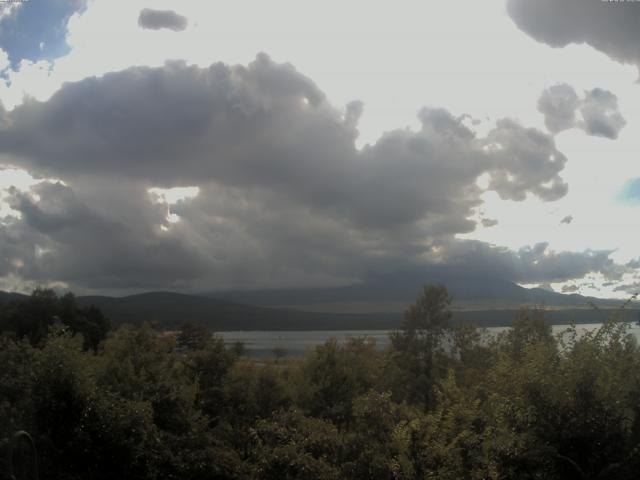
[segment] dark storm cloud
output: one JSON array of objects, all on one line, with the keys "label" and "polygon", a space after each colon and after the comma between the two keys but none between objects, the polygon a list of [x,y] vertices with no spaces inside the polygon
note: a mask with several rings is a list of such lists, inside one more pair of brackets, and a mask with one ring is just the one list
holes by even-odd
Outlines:
[{"label": "dark storm cloud", "polygon": [[561,288],[561,292],[564,293],[577,293],[580,289],[580,287],[576,285],[565,285]]},{"label": "dark storm cloud", "polygon": [[315,84],[288,65],[278,65],[263,55],[247,67],[216,64],[206,70],[174,62],[163,68],[136,68],[66,85],[47,102],[30,101],[12,111],[5,126],[0,128],[0,152],[12,157],[14,162],[40,174],[69,179],[79,175],[100,175],[106,178],[133,178],[152,186],[198,185],[204,182],[218,182],[228,186],[273,190],[308,207],[347,217],[363,226],[382,227],[425,221],[442,226],[446,234],[472,230],[474,224],[466,220],[472,207],[479,203],[478,176],[486,172],[491,178],[491,188],[507,199],[523,200],[528,193],[550,201],[564,196],[568,188],[559,175],[567,159],[557,150],[552,137],[509,120],[501,120],[485,139],[476,137],[459,119],[443,109],[423,109],[420,114],[422,126],[419,131],[399,130],[388,132],[376,143],[358,151],[353,144],[357,134],[354,121],[362,107],[351,103],[345,115],[330,105]]},{"label": "dark storm cloud", "polygon": [[613,251],[603,250],[588,250],[581,252],[557,252],[549,249],[548,243],[544,242],[522,248],[516,251],[501,247],[492,246],[483,242],[467,240],[453,242],[445,248],[441,262],[454,269],[476,276],[485,276],[489,278],[503,278],[522,283],[554,283],[583,277],[590,273],[600,273],[608,279],[620,279],[629,269],[614,262],[610,257]]},{"label": "dark storm cloud", "polygon": [[[50,234],[56,231],[68,229],[76,229],[88,223],[94,224],[95,214],[78,200],[74,191],[60,183],[53,183],[43,182],[34,187],[28,194],[13,188],[9,189],[8,203],[11,208],[22,213],[22,222],[42,234]],[[44,199],[39,201],[34,200],[37,198]]]},{"label": "dark storm cloud", "polygon": [[[135,68],[66,85],[47,102],[31,101],[15,109],[10,115],[11,125],[0,130],[0,150],[22,157],[20,162],[33,170],[54,175],[100,174],[112,177],[135,178],[162,185],[199,181],[203,178],[220,178],[237,183],[290,181],[298,172],[296,164],[320,162],[329,152],[319,152],[312,158],[298,160],[297,156],[309,152],[294,151],[309,142],[308,150],[330,150],[332,145],[319,145],[319,142],[339,140],[332,157],[346,149],[353,151],[350,133],[343,130],[338,112],[328,111],[322,94],[312,82],[285,65],[275,65],[264,54],[247,68],[215,64],[205,70],[179,62],[168,63],[164,68]],[[310,101],[309,109],[302,99]]]},{"label": "dark storm cloud", "polygon": [[[205,69],[174,62],[162,68],[135,68],[66,85],[47,102],[28,101],[7,114],[0,128],[0,161],[29,169],[34,174],[62,179],[64,183],[41,183],[28,192],[8,191],[10,206],[21,214],[0,229],[1,238],[16,238],[1,272],[40,281],[64,281],[79,287],[201,288],[333,284],[355,282],[385,272],[442,268],[461,273],[476,271],[518,281],[558,281],[597,271],[616,272],[606,252],[550,253],[541,247],[517,252],[455,239],[455,235],[473,231],[477,224],[470,219],[481,200],[480,176],[488,176],[489,188],[505,199],[520,201],[531,195],[549,202],[563,196],[568,188],[559,175],[567,161],[549,135],[504,118],[486,136],[480,137],[464,125],[464,116],[455,116],[443,109],[425,108],[419,112],[420,129],[388,131],[375,143],[358,150],[354,145],[363,104],[354,101],[343,110],[332,107],[318,87],[287,64],[276,64],[263,54],[247,67],[217,64]],[[198,186],[199,196],[170,205],[154,202],[149,187]],[[181,219],[173,224],[167,217],[169,210]]]},{"label": "dark storm cloud", "polygon": [[[561,281],[581,277],[590,272],[601,272],[608,278],[619,278],[621,269],[608,258],[610,252],[549,252],[546,243],[515,251],[475,241],[462,241],[449,238],[423,246],[420,235],[428,233],[415,228],[381,235],[354,228],[329,216],[312,215],[305,209],[287,202],[234,188],[211,186],[194,199],[184,201],[172,209],[182,217],[178,223],[171,225],[166,221],[166,208],[148,202],[144,191],[135,185],[101,190],[97,185],[75,195],[62,185],[34,188],[38,200],[16,192],[14,206],[23,216],[1,230],[4,258],[14,260],[1,265],[4,273],[13,273],[39,282],[62,281],[85,288],[165,288],[242,286],[265,287],[338,284],[405,272],[416,277],[435,271],[446,275],[498,278],[525,283]],[[81,220],[70,218],[64,211],[81,212]],[[84,197],[84,206],[76,205],[79,197]],[[40,248],[45,251],[39,255],[34,254]],[[160,225],[169,226],[162,232]]]},{"label": "dark storm cloud", "polygon": [[572,43],[580,44],[585,43],[602,52],[619,62],[640,66],[640,9],[636,2],[589,0],[507,0],[507,11],[519,28],[535,39],[554,47],[563,47]]},{"label": "dark storm cloud", "polygon": [[[573,88],[566,84],[558,84],[544,90],[538,102],[538,110],[544,115],[546,128],[554,134],[571,128],[581,128],[587,135],[599,136],[611,139],[616,139],[621,129],[626,125],[626,121],[619,111],[617,97],[611,92],[598,88],[585,92],[584,98],[580,99]],[[576,117],[579,111],[581,118]]]},{"label": "dark storm cloud", "polygon": [[182,31],[186,29],[188,21],[186,17],[182,16],[171,10],[157,10],[146,8],[141,10],[138,19],[138,25],[143,28],[156,30],[161,29],[169,29],[175,31]]},{"label": "dark storm cloud", "polygon": [[576,252],[559,252],[549,251],[547,243],[536,244],[533,248],[523,248],[518,251],[522,277],[527,279],[534,278],[538,281],[553,281],[560,282],[569,278],[580,278],[590,273],[597,272],[609,279],[614,278],[618,280],[626,270],[612,260],[610,256],[613,251],[603,250]]},{"label": "dark storm cloud", "polygon": [[629,295],[635,295],[639,293],[640,293],[640,282],[632,282],[625,284],[621,285],[614,288],[614,291],[617,291],[625,293]]},{"label": "dark storm cloud", "polygon": [[63,281],[86,287],[119,287],[124,280],[128,287],[176,286],[203,273],[203,253],[189,244],[189,239],[178,235],[179,228],[164,235],[158,234],[159,226],[166,223],[166,208],[150,202],[148,193],[138,185],[124,184],[105,186],[98,183],[82,186],[76,191],[62,184],[45,182],[35,186],[26,194],[13,189],[10,193],[9,203],[21,216],[4,226],[7,233],[14,236],[24,248],[12,256],[20,268],[13,268],[12,272],[40,282]]}]

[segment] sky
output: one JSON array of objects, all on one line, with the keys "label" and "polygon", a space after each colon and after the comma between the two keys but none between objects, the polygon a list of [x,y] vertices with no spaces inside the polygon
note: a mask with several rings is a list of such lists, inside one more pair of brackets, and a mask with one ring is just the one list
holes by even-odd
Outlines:
[{"label": "sky", "polygon": [[190,1],[33,0],[0,4],[0,289],[26,291],[40,285],[86,293],[124,293],[159,289],[183,291],[347,285],[401,277],[428,277],[431,272],[494,277],[566,293],[625,298],[640,290],[640,82],[640,3],[593,0],[325,1],[276,0]]}]

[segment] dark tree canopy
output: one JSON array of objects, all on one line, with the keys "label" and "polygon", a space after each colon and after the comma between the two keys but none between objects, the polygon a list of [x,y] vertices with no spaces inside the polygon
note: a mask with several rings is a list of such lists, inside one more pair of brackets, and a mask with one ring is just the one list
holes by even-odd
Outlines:
[{"label": "dark tree canopy", "polygon": [[78,307],[72,294],[57,297],[52,291],[38,290],[30,298],[4,306],[2,316],[4,333],[0,337],[0,458],[5,458],[7,441],[17,430],[29,431],[40,454],[41,478],[55,480],[110,479],[173,480],[353,479],[444,480],[515,479],[575,480],[594,479],[636,480],[640,466],[640,350],[627,325],[613,319],[587,334],[572,326],[561,336],[553,335],[542,310],[523,310],[508,331],[491,335],[469,326],[450,328],[450,298],[444,286],[428,285],[406,315],[403,329],[392,334],[390,346],[383,349],[370,338],[332,339],[297,359],[275,351],[272,358],[252,359],[201,327],[186,323],[179,332],[156,331],[148,322],[138,327],[123,326],[103,336],[108,324],[98,309]]},{"label": "dark tree canopy", "polygon": [[11,332],[18,338],[27,338],[32,345],[36,345],[42,342],[48,334],[50,328],[57,322],[67,327],[75,334],[81,334],[84,338],[84,348],[96,350],[100,342],[105,339],[107,334],[111,327],[110,322],[97,307],[92,305],[83,307],[78,306],[74,295],[70,292],[60,297],[52,290],[37,288],[29,297],[24,299],[14,300],[2,308],[2,330]]}]

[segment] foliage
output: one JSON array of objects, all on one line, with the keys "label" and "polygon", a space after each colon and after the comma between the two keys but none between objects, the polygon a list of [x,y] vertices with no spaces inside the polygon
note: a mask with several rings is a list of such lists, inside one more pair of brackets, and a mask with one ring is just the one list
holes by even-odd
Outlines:
[{"label": "foliage", "polygon": [[437,377],[442,374],[443,339],[449,329],[449,322],[452,315],[449,309],[452,300],[444,286],[431,284],[426,286],[414,305],[407,310],[401,331],[394,332],[391,336],[391,341],[393,348],[392,358],[397,367],[396,372],[404,381],[406,400],[413,403],[421,403],[427,408],[432,407],[434,403],[435,386]]},{"label": "foliage", "polygon": [[0,330],[11,333],[19,339],[26,338],[34,346],[40,344],[46,337],[50,328],[57,322],[67,326],[72,333],[81,335],[84,339],[83,348],[96,350],[100,342],[105,339],[107,334],[111,327],[109,319],[104,316],[100,309],[92,305],[84,307],[79,307],[76,302],[75,296],[70,292],[59,298],[53,290],[39,288],[33,291],[32,295],[24,300],[15,300],[0,308]]},{"label": "foliage", "polygon": [[137,327],[124,326],[103,336],[107,324],[100,313],[76,306],[73,295],[58,297],[50,291],[37,291],[26,301],[5,306],[0,313],[5,333],[0,336],[0,449],[17,429],[31,432],[40,453],[43,479],[343,479],[635,479],[640,468],[640,349],[625,324],[615,317],[593,331],[585,332],[574,326],[554,336],[542,310],[523,310],[505,333],[491,336],[470,326],[450,328],[449,297],[444,287],[429,285],[407,313],[402,330],[393,333],[388,349],[381,349],[371,339],[330,340],[300,359],[274,352],[274,358],[257,361],[197,325],[186,323],[177,334],[157,331],[147,324]]}]

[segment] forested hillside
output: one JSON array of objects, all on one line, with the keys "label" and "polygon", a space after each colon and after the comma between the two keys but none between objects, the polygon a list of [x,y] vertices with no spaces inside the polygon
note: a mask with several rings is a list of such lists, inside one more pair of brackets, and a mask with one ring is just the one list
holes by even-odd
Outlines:
[{"label": "forested hillside", "polygon": [[472,326],[451,327],[450,299],[444,287],[427,286],[405,315],[402,328],[391,334],[390,348],[378,350],[370,340],[354,339],[343,345],[331,340],[300,359],[275,357],[259,363],[244,357],[241,344],[228,347],[207,329],[193,324],[184,325],[177,335],[164,334],[147,325],[110,330],[100,311],[76,306],[71,295],[60,298],[40,290],[29,301],[6,306],[1,317],[4,332],[0,339],[0,437],[5,450],[14,431],[29,431],[38,450],[41,478],[50,479],[433,479],[635,479],[640,468],[640,348],[615,316],[596,331],[580,336],[573,327],[556,339],[540,310],[523,310],[514,321],[513,329],[488,339]]},{"label": "forested hillside", "polygon": [[[77,303],[83,307],[96,306],[108,316],[114,325],[130,324],[137,325],[148,322],[161,329],[176,329],[186,322],[200,323],[215,331],[252,330],[383,330],[400,328],[403,314],[398,312],[374,313],[345,313],[304,311],[304,306],[299,309],[264,307],[212,298],[168,292],[151,292],[123,297],[89,296],[77,297]],[[511,325],[518,310],[516,302],[508,308],[468,310],[453,310],[451,323],[455,325],[468,323],[484,327]],[[553,324],[584,323],[598,323],[606,320],[610,312],[604,307],[611,306],[611,302],[597,301],[604,309],[590,308],[585,302],[581,308],[561,308],[557,305],[548,309],[545,314],[548,321]],[[628,308],[623,315],[627,320],[637,319],[637,311]],[[574,296],[586,301],[584,297],[556,294],[569,302]],[[537,304],[529,299],[524,304],[530,303]]]}]

